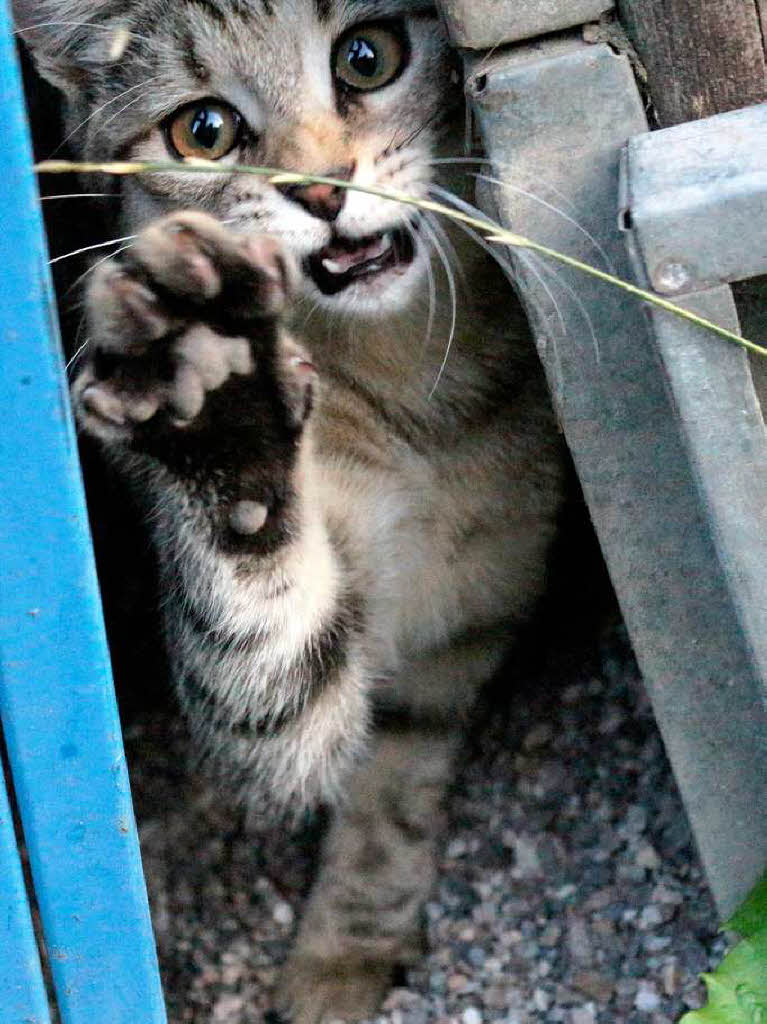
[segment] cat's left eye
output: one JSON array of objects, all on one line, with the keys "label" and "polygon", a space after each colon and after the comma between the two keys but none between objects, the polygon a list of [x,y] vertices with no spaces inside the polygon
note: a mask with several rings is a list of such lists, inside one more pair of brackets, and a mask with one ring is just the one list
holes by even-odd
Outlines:
[{"label": "cat's left eye", "polygon": [[407,61],[407,47],[404,29],[398,23],[386,24],[371,23],[356,26],[344,34],[336,45],[334,53],[334,74],[342,85],[357,91],[372,91],[390,83],[399,75]]},{"label": "cat's left eye", "polygon": [[193,157],[217,160],[231,152],[240,140],[242,129],[242,118],[234,109],[226,104],[212,100],[202,100],[189,104],[171,116],[165,124],[166,139],[172,152],[178,157]]}]

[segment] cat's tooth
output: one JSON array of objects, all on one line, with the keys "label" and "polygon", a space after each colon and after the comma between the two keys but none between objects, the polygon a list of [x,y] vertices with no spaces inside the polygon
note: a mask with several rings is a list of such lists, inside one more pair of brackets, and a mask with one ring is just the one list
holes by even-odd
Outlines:
[{"label": "cat's tooth", "polygon": [[322,263],[323,267],[330,273],[335,274],[344,274],[346,268],[338,262],[328,258],[323,258]]}]

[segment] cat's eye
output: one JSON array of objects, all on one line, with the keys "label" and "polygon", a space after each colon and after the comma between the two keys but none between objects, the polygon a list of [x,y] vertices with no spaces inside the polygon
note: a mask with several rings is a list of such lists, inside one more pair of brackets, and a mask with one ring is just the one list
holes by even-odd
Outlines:
[{"label": "cat's eye", "polygon": [[399,75],[407,61],[407,45],[404,30],[399,23],[371,23],[356,26],[344,34],[337,43],[334,53],[334,73],[339,82],[344,86],[357,91],[372,91],[390,83]]},{"label": "cat's eye", "polygon": [[212,100],[201,100],[187,105],[170,117],[165,126],[166,139],[174,155],[181,157],[193,157],[217,160],[228,154],[239,142],[242,130],[242,118],[235,110],[226,104]]}]

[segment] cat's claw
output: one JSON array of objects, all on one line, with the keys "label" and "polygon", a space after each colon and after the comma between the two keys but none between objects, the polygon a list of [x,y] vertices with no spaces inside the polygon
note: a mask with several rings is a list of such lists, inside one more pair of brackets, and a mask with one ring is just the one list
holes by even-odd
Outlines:
[{"label": "cat's claw", "polygon": [[184,212],[167,216],[147,226],[120,260],[108,260],[94,270],[86,298],[92,359],[72,389],[79,418],[85,428],[109,441],[130,438],[138,426],[146,424],[162,412],[171,426],[184,429],[200,415],[209,394],[221,388],[231,377],[257,373],[258,352],[271,345],[285,403],[286,416],[298,428],[308,412],[315,373],[307,354],[283,336],[276,323],[293,290],[296,270],[279,241],[269,236],[237,236],[207,214]]}]

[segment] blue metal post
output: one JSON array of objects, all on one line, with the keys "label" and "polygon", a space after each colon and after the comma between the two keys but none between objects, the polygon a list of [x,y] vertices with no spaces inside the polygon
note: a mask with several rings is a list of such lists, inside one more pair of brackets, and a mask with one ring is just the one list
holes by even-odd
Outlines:
[{"label": "blue metal post", "polygon": [[[65,1024],[164,1024],[165,1015],[95,574],[72,425],[58,340],[20,83],[7,8],[0,0],[0,139],[4,160],[0,205],[0,657],[0,712],[60,1014]],[[0,947],[5,972],[13,971],[6,959],[18,955],[18,943]]]},{"label": "blue metal post", "polygon": [[0,952],[0,1024],[51,1024],[38,951],[35,940],[29,907],[4,780],[0,770]]}]

